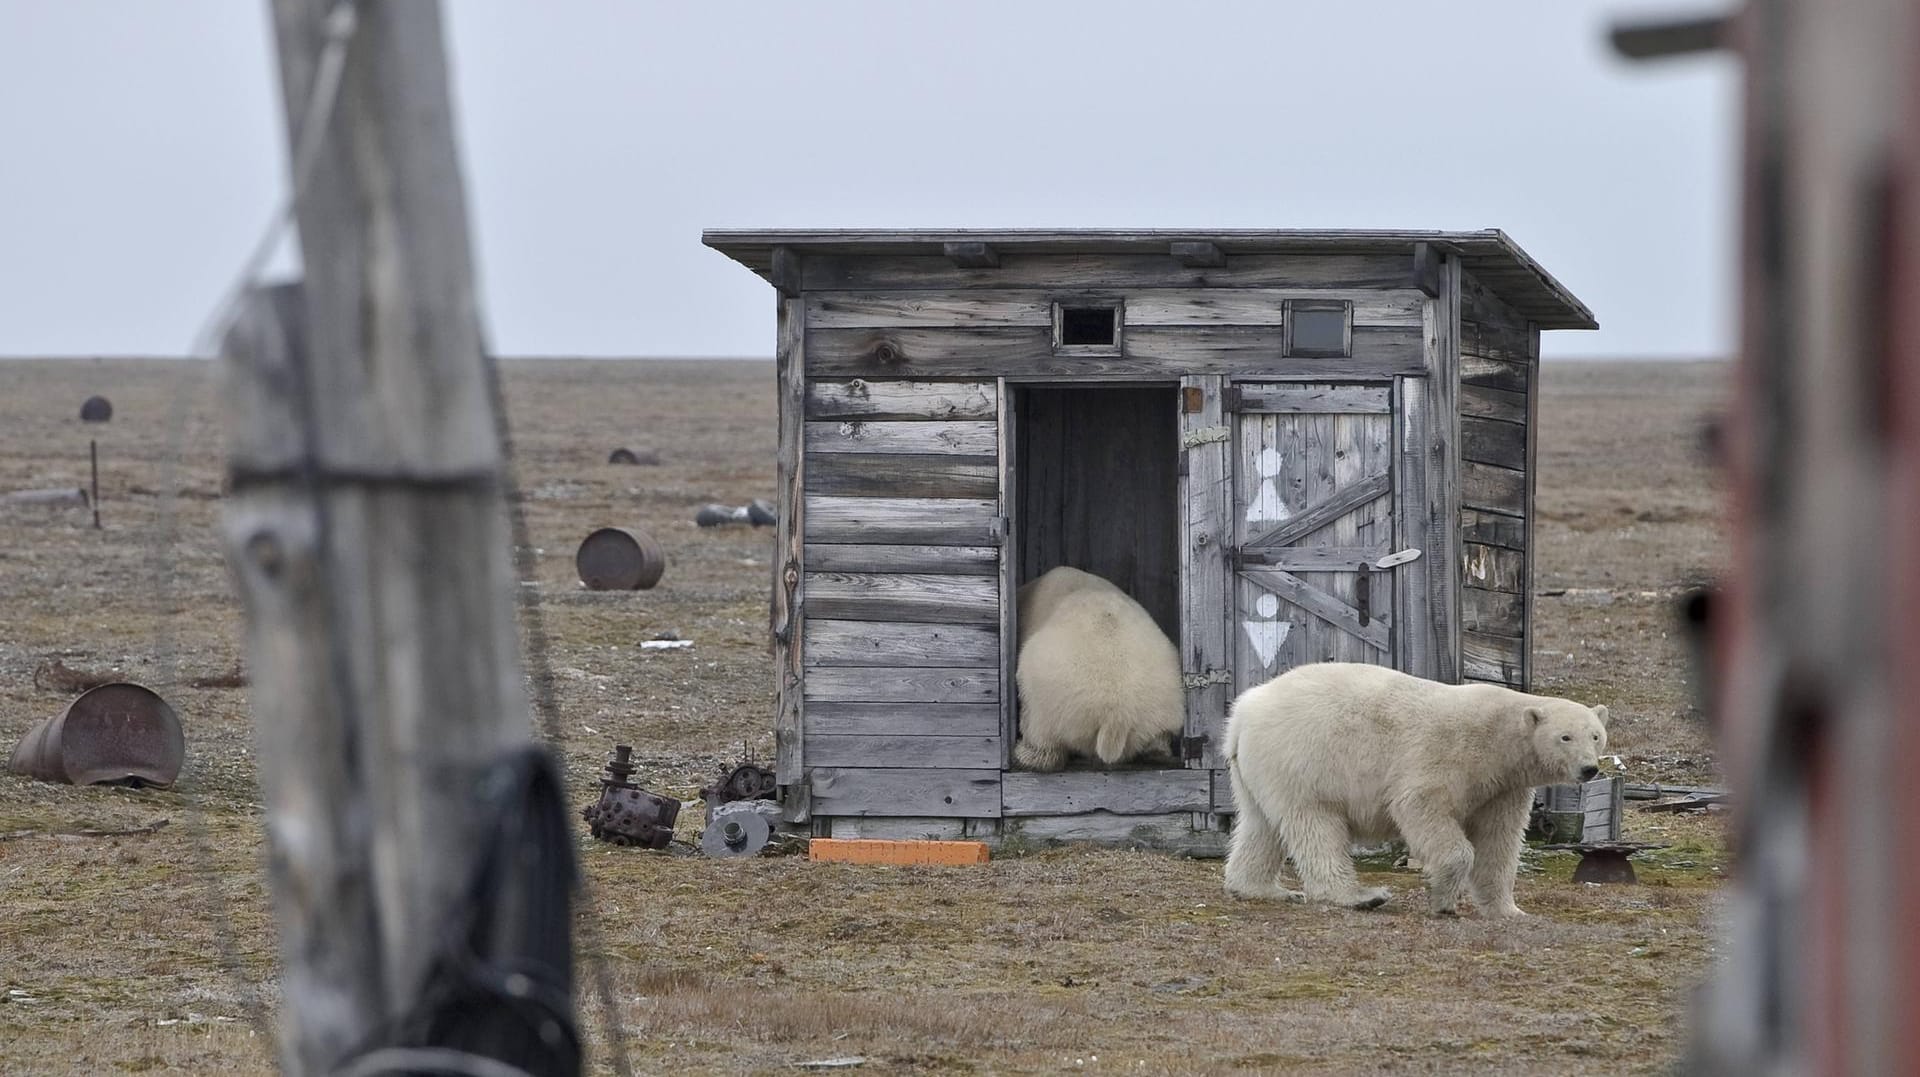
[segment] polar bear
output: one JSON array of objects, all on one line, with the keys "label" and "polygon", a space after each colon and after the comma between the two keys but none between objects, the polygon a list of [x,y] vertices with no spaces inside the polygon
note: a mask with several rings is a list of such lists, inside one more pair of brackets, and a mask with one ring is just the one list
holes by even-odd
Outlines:
[{"label": "polar bear", "polygon": [[[1452,915],[1465,889],[1483,917],[1522,916],[1513,899],[1514,880],[1535,786],[1594,779],[1607,741],[1607,709],[1485,684],[1444,685],[1371,664],[1323,663],[1298,667],[1241,694],[1231,708],[1225,748],[1237,813],[1224,878],[1229,894],[1314,901],[1357,908],[1375,908],[1391,896],[1387,888],[1360,888],[1349,852],[1351,842],[1402,838],[1427,875],[1431,908],[1436,915]],[[1278,879],[1289,852],[1305,894],[1289,891]]]},{"label": "polar bear", "polygon": [[1072,754],[1092,756],[1111,766],[1150,753],[1165,753],[1184,725],[1184,696],[1177,650],[1141,605],[1107,579],[1063,565],[1024,585],[1018,593],[1019,645],[1016,679],[1021,704],[1020,737],[1015,747],[1015,759],[1028,770],[1060,770]]}]

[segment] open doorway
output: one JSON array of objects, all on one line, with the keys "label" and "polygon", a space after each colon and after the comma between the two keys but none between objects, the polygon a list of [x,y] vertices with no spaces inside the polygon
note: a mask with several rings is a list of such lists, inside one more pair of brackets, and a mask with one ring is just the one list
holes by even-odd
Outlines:
[{"label": "open doorway", "polygon": [[[1178,385],[1127,385],[1046,384],[1018,386],[1015,392],[1015,534],[1010,536],[1021,586],[1063,564],[1109,579],[1139,602],[1177,647],[1180,639],[1180,551],[1178,489]],[[1074,759],[1070,769],[1103,768],[1097,760]],[[1163,767],[1164,760],[1141,765]]]}]

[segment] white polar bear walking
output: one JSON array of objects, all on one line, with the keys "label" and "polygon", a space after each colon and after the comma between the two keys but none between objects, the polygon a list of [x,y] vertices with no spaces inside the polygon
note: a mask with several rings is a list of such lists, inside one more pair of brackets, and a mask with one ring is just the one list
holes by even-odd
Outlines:
[{"label": "white polar bear walking", "polygon": [[[1606,744],[1607,709],[1483,684],[1443,685],[1375,665],[1323,662],[1299,667],[1243,693],[1232,706],[1225,744],[1237,814],[1224,876],[1228,893],[1245,897],[1316,901],[1357,908],[1375,908],[1391,896],[1387,888],[1360,888],[1350,853],[1351,843],[1400,837],[1425,867],[1433,913],[1452,915],[1465,889],[1482,916],[1521,916],[1513,898],[1514,880],[1535,786],[1593,779]],[[1290,852],[1305,895],[1282,886],[1280,872]]]},{"label": "white polar bear walking", "polygon": [[1024,585],[1018,593],[1019,647],[1016,679],[1021,705],[1020,732],[1014,757],[1025,768],[1047,771],[1060,770],[1072,754],[1092,756],[1111,766],[1153,751],[1164,751],[1184,725],[1184,696],[1177,650],[1141,605],[1107,579],[1063,565]]}]

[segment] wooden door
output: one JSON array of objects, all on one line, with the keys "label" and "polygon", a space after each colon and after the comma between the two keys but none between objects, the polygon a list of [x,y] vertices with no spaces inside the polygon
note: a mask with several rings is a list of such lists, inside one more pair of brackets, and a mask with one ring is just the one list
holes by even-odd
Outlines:
[{"label": "wooden door", "polygon": [[1417,555],[1394,550],[1392,388],[1384,384],[1241,383],[1226,394],[1231,414],[1232,525],[1233,529],[1230,642],[1236,694],[1300,665],[1327,660],[1393,665],[1393,567]]}]

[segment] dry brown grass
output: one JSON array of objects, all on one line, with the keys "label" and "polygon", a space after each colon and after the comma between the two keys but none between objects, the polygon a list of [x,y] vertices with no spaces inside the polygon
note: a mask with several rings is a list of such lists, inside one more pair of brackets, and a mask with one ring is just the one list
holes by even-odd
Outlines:
[{"label": "dry brown grass", "polygon": [[[868,1072],[1660,1072],[1678,1052],[1685,992],[1703,973],[1724,853],[1717,819],[1632,816],[1634,836],[1669,842],[1635,888],[1573,887],[1569,857],[1539,857],[1519,889],[1534,918],[1514,925],[1426,919],[1416,877],[1373,872],[1401,896],[1373,915],[1225,901],[1216,864],[1122,851],[1042,851],[964,870],[865,868],[784,858],[719,863],[583,844],[602,943],[636,1068],[647,1073],[784,1071],[806,1059],[860,1054]],[[188,726],[188,769],[176,790],[70,789],[0,776],[0,833],[34,832],[0,842],[0,1069],[8,1073],[270,1072],[270,1041],[248,1025],[249,1006],[278,1004],[244,688],[217,687],[238,667],[240,622],[217,547],[218,423],[205,369],[174,364],[0,363],[0,489],[83,483],[88,435],[102,438],[105,532],[72,517],[0,515],[0,749],[65,701],[32,685],[33,668],[51,657],[88,671],[115,667],[163,690]],[[590,797],[601,758],[615,740],[635,744],[643,784],[688,799],[744,744],[769,753],[770,678],[764,642],[768,532],[695,530],[693,506],[765,496],[772,486],[771,370],[766,364],[607,364],[513,364],[508,376],[563,719],[560,743],[575,804]],[[1661,604],[1635,594],[1683,582],[1715,561],[1711,491],[1705,471],[1687,462],[1693,419],[1713,403],[1715,372],[1706,367],[1549,366],[1544,403],[1541,584],[1618,591],[1610,606],[1540,598],[1542,687],[1614,704],[1631,774],[1675,779],[1709,774],[1711,753],[1689,710],[1680,652]],[[633,596],[579,591],[570,562],[577,539],[599,524],[647,527],[668,546],[670,566],[660,589]],[[114,399],[115,422],[90,430],[73,418],[93,391]],[[659,448],[659,468],[606,466],[616,445]],[[179,489],[177,542],[156,552],[165,489]],[[666,630],[696,641],[690,651],[640,652],[638,643]],[[126,829],[170,819],[151,835],[58,838],[49,832]],[[596,1037],[606,1022],[586,990],[580,1008]],[[174,441],[188,450],[177,469],[163,463]],[[682,836],[697,832],[699,810],[688,808]],[[187,407],[176,439],[170,408]]]}]

